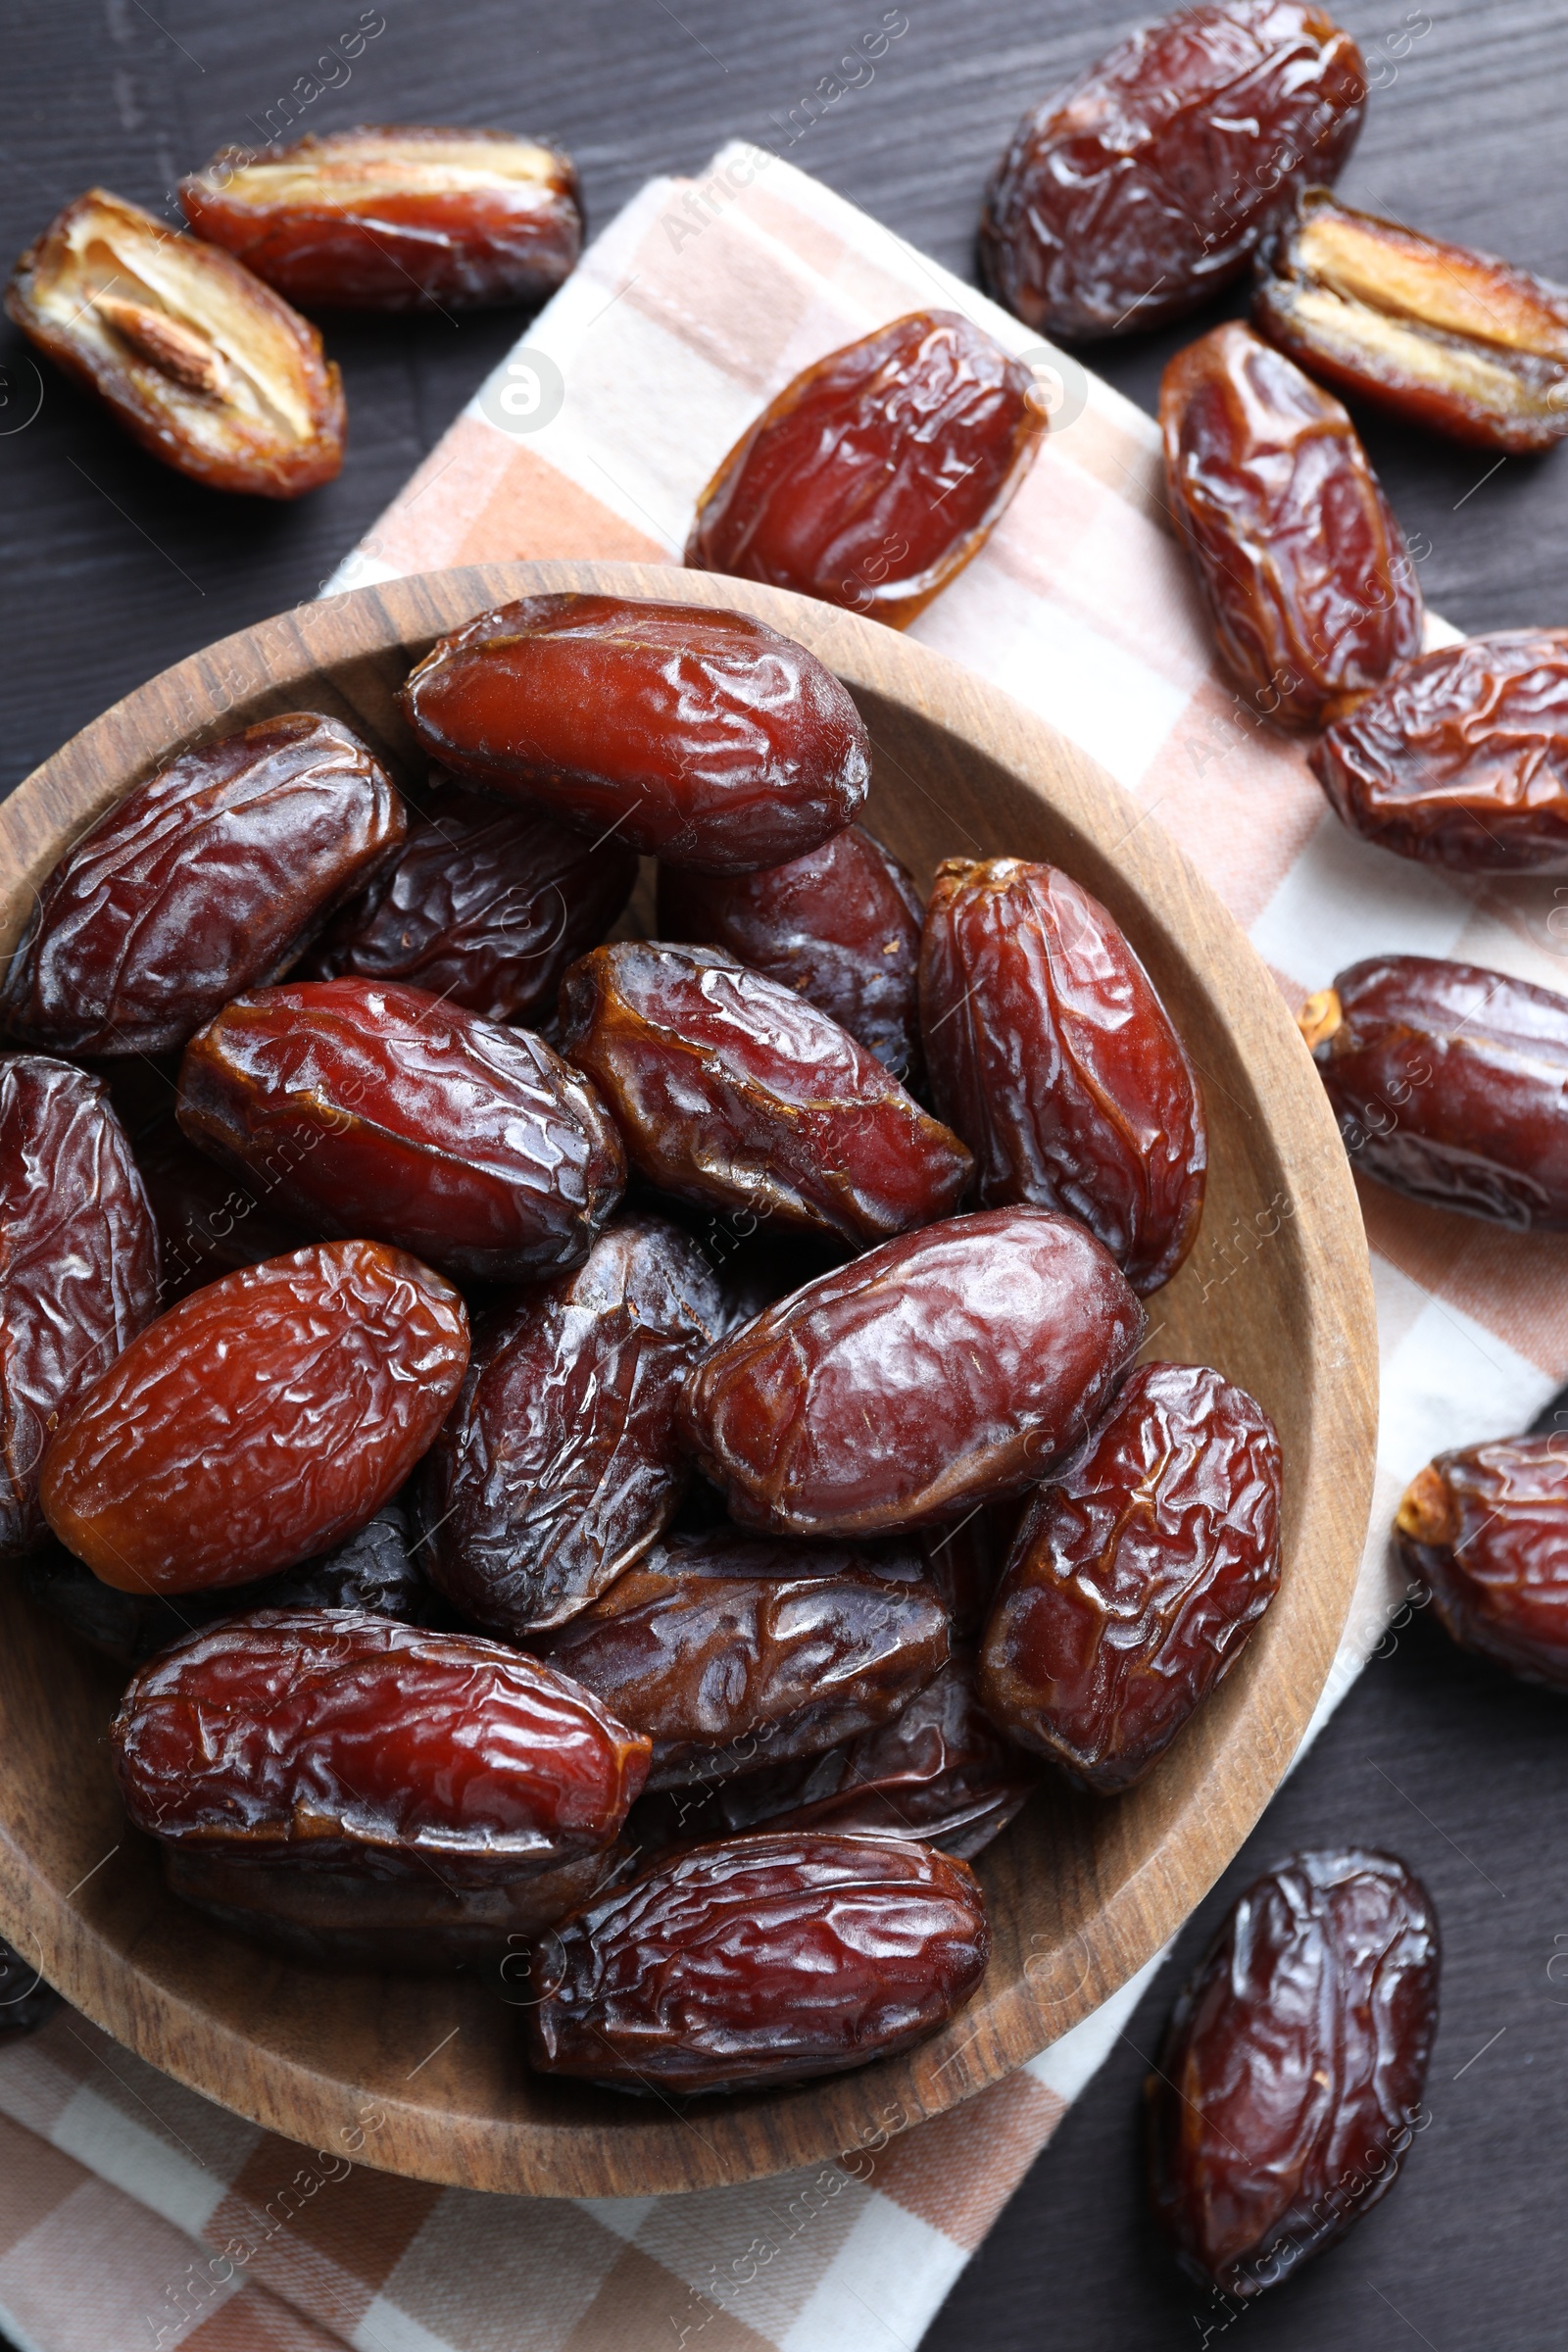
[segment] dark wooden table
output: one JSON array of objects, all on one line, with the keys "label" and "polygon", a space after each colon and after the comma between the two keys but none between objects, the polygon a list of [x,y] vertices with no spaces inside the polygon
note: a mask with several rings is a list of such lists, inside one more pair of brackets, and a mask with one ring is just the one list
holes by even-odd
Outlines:
[{"label": "dark wooden table", "polygon": [[[1234,2325],[1252,2352],[1338,2352],[1424,2343],[1431,2352],[1544,2352],[1564,2342],[1568,2071],[1568,1709],[1461,1657],[1419,1620],[1363,1678],[1182,1941],[1175,1968],[1189,1967],[1225,1904],[1254,1869],[1300,1842],[1385,1844],[1420,1870],[1440,1905],[1446,1947],[1442,2031],[1429,2086],[1431,2116],[1392,2195],[1338,2249],[1236,2320],[1182,2287],[1147,2228],[1137,2176],[1138,2085],[1177,1981],[1167,1973],[957,2285],[927,2340],[931,2352],[1131,2352],[1214,2342]],[[177,176],[228,139],[249,143],[341,35],[383,22],[340,83],[304,109],[300,129],[380,119],[505,124],[555,134],[577,155],[592,221],[602,224],[649,173],[698,168],[727,134],[765,138],[833,67],[845,41],[884,21],[880,5],[642,0],[388,0],[363,13],[351,1],[8,0],[0,105],[0,252],[17,252],[62,204],[93,181],[161,210]],[[297,507],[276,509],[202,494],[134,452],[85,399],[33,368],[20,336],[0,328],[5,560],[0,565],[0,791],[121,694],[196,647],[310,596],[413,468],[516,332],[515,315],[333,325],[352,419],[343,477]],[[1562,0],[1348,0],[1340,12],[1367,48],[1377,88],[1346,194],[1568,280],[1568,66]],[[1023,105],[1085,64],[1134,13],[1114,0],[907,0],[907,24],[875,71],[798,141],[791,158],[964,274],[985,173]],[[1406,528],[1432,541],[1422,579],[1431,603],[1466,629],[1568,620],[1568,456],[1503,464],[1391,429],[1368,428],[1373,456]],[[1146,407],[1183,330],[1095,352],[1093,362]]]}]

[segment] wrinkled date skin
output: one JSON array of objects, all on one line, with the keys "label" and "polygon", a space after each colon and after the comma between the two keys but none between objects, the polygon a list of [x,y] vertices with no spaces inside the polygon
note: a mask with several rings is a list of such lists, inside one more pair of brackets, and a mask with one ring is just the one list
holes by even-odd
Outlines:
[{"label": "wrinkled date skin", "polygon": [[421,810],[413,817],[408,842],[389,874],[340,914],[298,969],[299,978],[358,977],[415,985],[492,1021],[535,1022],[551,1012],[564,969],[614,926],[637,879],[637,857],[613,841],[598,847],[534,811],[434,775]]},{"label": "wrinkled date skin", "polygon": [[428,756],[469,781],[531,803],[598,842],[611,833],[636,851],[710,872],[746,872],[802,857],[855,818],[869,787],[869,746],[862,721],[846,688],[807,649],[744,614],[676,604],[561,593],[532,597],[486,612],[446,638],[411,672],[400,698],[409,724]]},{"label": "wrinkled date skin", "polygon": [[837,2072],[906,2047],[951,2019],[979,1984],[989,1957],[990,1936],[979,1886],[964,1863],[911,1843],[841,1836],[751,1836],[698,1847],[654,1868],[564,1924],[539,1955],[535,2004],[526,2015],[528,2056],[534,2068],[636,2091],[690,2092],[734,2090]]},{"label": "wrinkled date skin", "polygon": [[1492,256],[1442,241],[1343,205],[1322,187],[1303,190],[1296,217],[1270,242],[1251,314],[1260,332],[1318,379],[1351,397],[1376,403],[1401,420],[1475,446],[1520,455],[1544,451],[1568,433],[1568,292]]},{"label": "wrinkled date skin", "polygon": [[921,942],[920,1001],[932,1100],[977,1155],[979,1202],[987,1207],[1023,1203],[1055,1209],[1085,1222],[1145,1296],[1171,1278],[1192,1246],[1201,1213],[1207,1163],[1206,1127],[1198,1081],[1180,1040],[1135,954],[1106,909],[1058,868],[1015,859],[949,860],[938,868]]},{"label": "wrinkled date skin", "polygon": [[404,808],[385,770],[345,725],[313,713],[294,713],[262,722],[172,760],[117,804],[71,849],[49,876],[0,994],[9,1034],[42,1050],[97,1055],[152,1054],[181,1046],[232,997],[281,976],[339,904],[368,885],[403,846],[407,828]]},{"label": "wrinkled date skin", "polygon": [[135,1139],[135,1155],[159,1232],[163,1274],[160,1298],[165,1309],[208,1284],[241,1268],[309,1245],[311,1232],[277,1214],[268,1200],[269,1185],[245,1183],[188,1143],[172,1112]]},{"label": "wrinkled date skin", "polygon": [[1370,958],[1339,974],[1333,988],[1311,998],[1298,1015],[1354,1168],[1419,1200],[1519,1229],[1568,1231],[1568,1126],[1562,1114],[1568,1080],[1568,1000],[1544,988],[1472,965],[1414,956]]},{"label": "wrinkled date skin", "polygon": [[157,1231],[129,1145],[99,1081],[65,1063],[24,1054],[0,1062],[0,1340],[5,1370],[0,1389],[0,1559],[21,1557],[48,1540],[38,1496],[41,1463],[51,1432],[157,1312],[160,1271]]},{"label": "wrinkled date skin", "polygon": [[1568,629],[1504,632],[1438,649],[1407,664],[1331,724],[1310,754],[1310,763],[1338,816],[1351,831],[1398,855],[1459,871],[1568,874]]},{"label": "wrinkled date skin", "polygon": [[43,2026],[61,2005],[61,1996],[43,1982],[37,1971],[8,1942],[0,1938],[0,2045],[24,2038]]},{"label": "wrinkled date skin", "polygon": [[672,1518],[687,1485],[690,1466],[672,1432],[679,1383],[720,1331],[723,1307],[716,1280],[694,1241],[661,1218],[626,1218],[599,1239],[582,1266],[525,1294],[481,1345],[460,1399],[427,1462],[423,1509],[431,1532],[423,1555],[432,1580],[466,1620],[515,1639],[572,1617],[631,1567]]},{"label": "wrinkled date skin", "polygon": [[795,1537],[884,1535],[961,1515],[966,1507],[1023,1491],[1074,1446],[1103,1411],[1144,1336],[1144,1310],[1107,1252],[1080,1225],[1043,1210],[1019,1208],[979,1212],[900,1238],[810,1283],[720,1343],[686,1380],[679,1412],[682,1426],[706,1475],[726,1494],[731,1515],[742,1525]]},{"label": "wrinkled date skin", "polygon": [[1387,1854],[1350,1849],[1301,1853],[1257,1881],[1237,1902],[1173,2013],[1156,2073],[1146,2081],[1151,2199],[1188,2276],[1239,2299],[1252,2298],[1332,2243],[1388,2191],[1421,2120],[1421,2095],[1437,2023],[1439,1938],[1430,1896],[1404,1865]]},{"label": "wrinkled date skin", "polygon": [[177,186],[181,208],[197,235],[230,252],[292,302],[306,307],[389,311],[474,308],[536,300],[558,288],[575,265],[583,233],[576,175],[569,158],[554,148],[502,131],[444,127],[361,125],[265,150],[226,149]]},{"label": "wrinkled date skin", "polygon": [[344,978],[286,985],[238,998],[189,1043],[181,1066],[176,1116],[197,1147],[264,1183],[278,1207],[318,1233],[370,1235],[408,1249],[454,1273],[513,1281],[543,1276],[580,1260],[615,1206],[625,1184],[625,1159],[614,1128],[590,1087],[531,1032],[488,1023],[418,989]]},{"label": "wrinkled date skin", "polygon": [[1143,331],[1186,315],[1241,275],[1265,228],[1305,181],[1333,182],[1354,146],[1367,92],[1360,52],[1321,9],[1283,0],[1201,0],[1133,33],[1023,120],[992,181],[981,222],[981,255],[988,282],[1000,301],[1031,326],[1071,340]]},{"label": "wrinkled date skin", "polygon": [[1496,1661],[1523,1679],[1568,1690],[1568,1469],[1558,1435],[1502,1439],[1440,1455],[1417,1475],[1402,1499],[1395,1521],[1403,1561],[1428,1593],[1446,1632],[1461,1646]]},{"label": "wrinkled date skin", "polygon": [[633,1165],[657,1187],[695,1203],[774,1218],[783,1226],[837,1235],[856,1246],[871,1243],[953,1212],[968,1185],[974,1164],[959,1138],[916,1103],[883,1063],[816,1005],[717,951],[636,941],[599,948],[567,973],[561,997],[563,1052],[590,1078],[612,1109]]},{"label": "wrinkled date skin", "polygon": [[950,1649],[948,1616],[912,1552],[880,1560],[841,1548],[760,1543],[721,1531],[668,1541],[622,1577],[604,1597],[539,1645],[543,1654],[654,1742],[648,1788],[662,1789],[753,1771],[830,1746],[892,1718],[945,1664]]},{"label": "wrinkled date skin", "polygon": [[1273,1424],[1251,1396],[1207,1368],[1154,1362],[1131,1373],[1109,1413],[1076,1457],[1038,1491],[1024,1520],[986,1632],[979,1688],[987,1711],[1015,1740],[1061,1766],[1078,1785],[1104,1795],[1132,1786],[1150,1771],[1198,1706],[1233,1667],[1279,1586],[1280,1447]]},{"label": "wrinkled date skin", "polygon": [[127,1688],[110,1734],[115,1768],[132,1824],[151,1835],[220,1857],[288,1862],[381,1877],[427,1873],[432,1863],[456,1885],[481,1886],[600,1852],[614,1839],[646,1774],[648,1748],[586,1692],[537,1661],[473,1635],[431,1632],[350,1611],[267,1610],[199,1633],[140,1670]]},{"label": "wrinkled date skin", "polygon": [[430,1444],[462,1382],[468,1354],[467,1317],[457,1292],[411,1257],[374,1244],[355,1241],[317,1247],[238,1272],[189,1297],[132,1340],[55,1435],[44,1457],[40,1499],[53,1532],[107,1584],[135,1592],[173,1593],[247,1583],[326,1551],[365,1525],[395,1493]]},{"label": "wrinkled date skin", "polygon": [[1342,404],[1244,326],[1232,322],[1212,330],[1172,359],[1163,374],[1159,408],[1169,507],[1209,613],[1221,658],[1261,713],[1285,727],[1312,727],[1337,698],[1376,686],[1395,666],[1421,652],[1424,604],[1402,534]]},{"label": "wrinkled date skin", "polygon": [[18,262],[4,300],[11,319],[65,372],[98,396],[132,438],[150,455],[211,489],[290,500],[335,477],[342,466],[345,407],[339,368],[326,361],[318,331],[246,269],[214,246],[171,231],[158,218],[101,189],[92,189],[65,208]]},{"label": "wrinkled date skin", "polygon": [[916,616],[982,548],[1038,453],[1044,420],[1031,371],[956,312],[914,313],[818,361],[795,377],[743,434],[701,494],[685,554],[687,565],[786,588],[903,626]]},{"label": "wrinkled date skin", "polygon": [[709,876],[690,869],[661,867],[658,890],[658,937],[662,941],[686,942],[719,949],[826,1012],[899,1077],[913,1085],[920,1077],[916,970],[923,909],[912,879],[898,858],[859,827],[852,824],[801,858],[749,875]]}]

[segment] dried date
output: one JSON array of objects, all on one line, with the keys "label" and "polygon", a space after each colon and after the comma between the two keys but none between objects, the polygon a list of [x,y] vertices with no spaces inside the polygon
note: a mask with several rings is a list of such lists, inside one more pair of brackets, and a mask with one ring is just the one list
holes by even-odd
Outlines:
[{"label": "dried date", "polygon": [[1523,1679],[1568,1690],[1568,1471],[1559,1435],[1506,1438],[1441,1454],[1419,1473],[1401,1499],[1395,1523],[1402,1559],[1431,1600],[1445,1629],[1460,1646],[1495,1661]]},{"label": "dried date", "polygon": [[308,1246],[311,1233],[276,1213],[267,1199],[269,1185],[245,1183],[188,1143],[172,1111],[135,1139],[135,1156],[159,1233],[163,1275],[160,1299],[164,1308],[236,1270]]}]

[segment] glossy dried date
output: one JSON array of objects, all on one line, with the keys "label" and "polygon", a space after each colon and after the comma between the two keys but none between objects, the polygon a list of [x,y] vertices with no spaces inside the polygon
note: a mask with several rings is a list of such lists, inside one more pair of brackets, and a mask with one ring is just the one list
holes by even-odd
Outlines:
[{"label": "glossy dried date", "polygon": [[1077,1455],[1041,1487],[1028,1508],[988,1625],[982,1652],[980,1691],[988,1712],[1013,1739],[1061,1766],[1078,1785],[1106,1795],[1131,1786],[1151,1770],[1199,1705],[1230,1671],[1279,1587],[1280,1449],[1273,1423],[1251,1396],[1207,1367],[1146,1362],[1131,1373],[1111,1410]]},{"label": "glossy dried date", "polygon": [[906,2047],[951,2019],[979,1984],[989,1957],[990,1936],[980,1890],[966,1864],[917,1845],[874,1838],[801,1835],[746,1837],[699,1847],[654,1868],[566,1922],[547,1942],[526,2023],[530,2063],[541,2071],[640,2090],[682,2092],[734,2090],[837,2072]]},{"label": "glossy dried date", "polygon": [[1520,1229],[1568,1230],[1568,1128],[1562,1106],[1568,1080],[1568,997],[1482,967],[1414,955],[1369,958],[1339,974],[1333,987],[1307,1000],[1299,1018],[1354,1168],[1419,1200]]},{"label": "glossy dried date", "polygon": [[1559,1434],[1499,1439],[1439,1455],[1417,1475],[1402,1498],[1395,1521],[1402,1559],[1431,1598],[1445,1630],[1460,1646],[1493,1659],[1526,1680],[1568,1690],[1568,1465]]},{"label": "glossy dried date", "polygon": [[921,1526],[1032,1485],[1098,1421],[1144,1336],[1144,1310],[1106,1251],[1079,1225],[1046,1211],[1016,1207],[956,1218],[896,1240],[815,1280],[720,1343],[686,1380],[679,1417],[702,1469],[726,1494],[731,1514],[743,1525],[786,1535],[875,1535]]},{"label": "glossy dried date", "polygon": [[807,649],[744,614],[700,607],[559,593],[528,598],[481,614],[438,644],[411,673],[400,698],[411,728],[430,758],[477,784],[532,803],[599,842],[611,834],[637,851],[711,872],[745,872],[794,859],[852,820],[869,789],[869,748],[864,726],[847,690]]},{"label": "glossy dried date", "polygon": [[684,560],[689,566],[768,583],[903,626],[915,617],[981,549],[1037,456],[1045,420],[1031,370],[956,312],[914,312],[815,362],[790,381],[733,446],[701,494]]},{"label": "glossy dried date", "polygon": [[1161,379],[1160,410],[1169,507],[1207,609],[1221,658],[1260,712],[1286,727],[1314,726],[1334,699],[1375,686],[1396,665],[1421,652],[1424,604],[1402,534],[1342,404],[1244,326],[1232,322],[1214,329],[1172,359]]},{"label": "glossy dried date", "polygon": [[313,1248],[231,1275],[184,1299],[129,1344],[58,1430],[44,1457],[40,1499],[54,1533],[106,1583],[130,1592],[166,1593],[246,1583],[324,1552],[365,1525],[398,1489],[429,1446],[462,1382],[468,1351],[467,1315],[456,1292],[415,1260],[376,1244],[355,1241]]},{"label": "glossy dried date", "polygon": [[1236,1903],[1173,2013],[1156,2072],[1146,2082],[1151,2193],[1154,2208],[1189,2277],[1250,2300],[1344,2234],[1391,2186],[1421,2119],[1421,2095],[1436,2028],[1440,1942],[1430,1896],[1404,1865],[1387,1854],[1354,1850],[1303,1852],[1258,1880]]},{"label": "glossy dried date", "polygon": [[979,1202],[988,1207],[1023,1203],[1055,1209],[1085,1222],[1144,1295],[1171,1278],[1192,1246],[1201,1212],[1207,1162],[1206,1127],[1198,1081],[1180,1040],[1134,952],[1106,909],[1058,867],[1007,858],[975,861],[954,858],[939,865],[926,915],[920,961],[920,1004],[932,1101],[977,1154]]},{"label": "glossy dried date", "polygon": [[981,259],[997,298],[1032,326],[1072,340],[1141,331],[1186,315],[1242,273],[1260,236],[1301,184],[1335,180],[1355,142],[1367,90],[1355,41],[1320,9],[1291,0],[1200,0],[1133,33],[1024,118],[991,183],[981,222]]},{"label": "glossy dried date", "polygon": [[181,1065],[177,1115],[183,1132],[206,1152],[268,1183],[270,1200],[318,1233],[371,1235],[412,1250],[452,1272],[514,1281],[546,1275],[579,1260],[613,1210],[625,1184],[625,1159],[615,1130],[590,1087],[533,1033],[486,1022],[421,990],[346,978],[281,986],[236,999],[189,1043]]}]

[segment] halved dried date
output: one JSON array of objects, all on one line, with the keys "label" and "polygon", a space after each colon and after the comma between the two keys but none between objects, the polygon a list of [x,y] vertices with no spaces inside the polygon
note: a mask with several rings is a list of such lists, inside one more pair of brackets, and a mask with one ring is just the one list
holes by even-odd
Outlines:
[{"label": "halved dried date", "polygon": [[720,1343],[687,1379],[680,1405],[680,1422],[705,1473],[725,1492],[733,1518],[744,1525],[785,1535],[872,1535],[918,1527],[1034,1485],[1100,1418],[1144,1336],[1144,1311],[1108,1253],[1083,1227],[1047,1211],[1016,1207],[951,1219],[898,1239],[811,1282]]},{"label": "halved dried date", "polygon": [[345,414],[339,369],[325,359],[318,331],[232,257],[196,238],[173,234],[156,217],[101,189],[92,189],[66,207],[19,261],[6,293],[6,312],[39,349],[100,398],[142,448],[177,470],[216,489],[288,500],[334,477],[341,468]]},{"label": "halved dried date", "polygon": [[1460,1646],[1496,1661],[1521,1678],[1568,1690],[1568,1462],[1559,1434],[1499,1439],[1439,1455],[1417,1475],[1401,1499],[1396,1522],[1401,1557],[1430,1597],[1446,1632]]},{"label": "halved dried date", "polygon": [[307,712],[270,718],[172,760],[110,808],[66,854],[42,886],[32,917],[0,991],[9,1033],[43,1050],[98,1055],[146,1054],[180,1047],[233,996],[280,977],[340,904],[367,886],[398,854],[407,832],[405,810],[388,775],[365,745],[337,720]]},{"label": "halved dried date", "polygon": [[957,1137],[915,1102],[881,1062],[817,1006],[717,951],[636,941],[599,948],[572,968],[562,987],[562,1048],[610,1103],[633,1165],[657,1187],[699,1204],[737,1209],[864,1245],[955,1210],[972,1176],[972,1158]]},{"label": "halved dried date", "polygon": [[371,1235],[409,1249],[451,1271],[513,1281],[547,1274],[581,1259],[619,1200],[625,1178],[624,1154],[612,1124],[590,1087],[533,1033],[483,1021],[421,990],[347,978],[286,985],[237,998],[188,1045],[181,1064],[177,1115],[184,1133],[203,1150],[266,1182],[269,1199],[318,1233]]},{"label": "halved dried date", "polygon": [[920,965],[921,1016],[933,1101],[977,1155],[980,1204],[1029,1203],[1076,1216],[1104,1244],[1142,1295],[1170,1279],[1191,1248],[1201,1212],[1207,1162],[1206,1127],[1198,1081],[1179,1038],[1136,955],[1106,909],[1059,868],[1008,858],[981,861],[954,858],[939,866],[926,915]]},{"label": "halved dried date", "polygon": [[718,1286],[696,1243],[663,1220],[632,1216],[602,1235],[581,1266],[527,1294],[488,1335],[427,1464],[423,1510],[431,1531],[423,1554],[431,1579],[466,1619],[514,1639],[571,1617],[624,1573],[668,1524],[686,1488],[690,1467],[671,1428],[680,1381],[722,1327]]},{"label": "halved dried date", "polygon": [[467,1316],[457,1293],[417,1261],[376,1244],[352,1241],[313,1248],[231,1275],[185,1299],[133,1340],[59,1428],[44,1457],[40,1494],[44,1512],[57,1537],[108,1584],[138,1592],[176,1592],[245,1583],[324,1552],[365,1525],[396,1492],[431,1442],[462,1382],[468,1351]]},{"label": "halved dried date", "polygon": [[979,1886],[965,1863],[908,1842],[823,1835],[744,1837],[700,1847],[653,1868],[568,1921],[552,1935],[536,1961],[535,2004],[527,2014],[528,2056],[534,2068],[636,2091],[684,2092],[734,2090],[837,2072],[906,2047],[949,2020],[978,1986],[989,1957],[990,1936]]},{"label": "halved dried date", "polygon": [[1104,1795],[1131,1786],[1150,1771],[1199,1705],[1233,1667],[1279,1583],[1280,1448],[1273,1423],[1251,1396],[1207,1367],[1154,1363],[1134,1369],[1107,1416],[1078,1453],[1040,1489],[1028,1508],[986,1631],[979,1687],[986,1709],[1013,1739],[1061,1766],[1077,1784]]},{"label": "halved dried date", "polygon": [[559,287],[577,262],[582,230],[576,175],[569,158],[555,148],[503,131],[413,125],[360,125],[262,150],[222,149],[203,171],[180,180],[177,193],[187,220],[199,236],[224,248],[292,301],[306,306],[401,312],[484,307],[535,300]]},{"label": "halved dried date", "polygon": [[649,1749],[587,1692],[537,1661],[473,1635],[430,1632],[353,1611],[265,1610],[201,1632],[141,1669],[128,1685],[110,1734],[114,1763],[131,1821],[141,1831],[211,1855],[396,1878],[436,1872],[457,1886],[477,1886],[559,1866],[611,1845],[643,1783]]},{"label": "halved dried date", "polygon": [[1045,420],[1030,370],[957,312],[925,310],[901,318],[814,363],[793,378],[738,439],[701,494],[685,553],[687,565],[786,588],[903,626],[916,615],[983,547],[1038,452]]},{"label": "halved dried date", "polygon": [[1251,2299],[1336,2240],[1391,2187],[1421,2118],[1421,2095],[1436,2029],[1440,1941],[1430,1896],[1406,1866],[1388,1854],[1349,1849],[1300,1853],[1258,1880],[1236,1902],[1172,2015],[1156,2072],[1146,2080],[1151,2198],[1185,2272],[1238,2299]]},{"label": "halved dried date", "polygon": [[401,696],[405,716],[426,753],[462,777],[528,802],[600,843],[612,835],[636,850],[710,872],[745,872],[794,859],[852,820],[869,789],[869,750],[864,726],[846,688],[804,647],[741,612],[586,594],[537,595],[484,613],[442,640],[410,674]]}]

